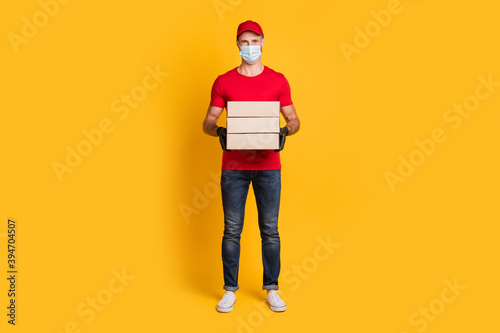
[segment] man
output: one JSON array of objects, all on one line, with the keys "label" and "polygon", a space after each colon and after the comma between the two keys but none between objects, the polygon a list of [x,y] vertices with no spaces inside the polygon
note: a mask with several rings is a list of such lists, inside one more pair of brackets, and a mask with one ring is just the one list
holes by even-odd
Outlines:
[{"label": "man", "polygon": [[[213,84],[210,105],[203,124],[203,129],[206,134],[218,137],[223,150],[221,186],[224,215],[224,233],[222,243],[222,254],[225,292],[217,307],[218,312],[231,312],[236,301],[235,292],[239,289],[238,278],[240,251],[240,237],[243,226],[245,205],[250,183],[252,183],[257,204],[259,225],[262,242],[263,280],[263,289],[267,291],[266,301],[272,311],[280,312],[286,310],[286,305],[278,295],[278,279],[280,271],[280,239],[278,231],[278,219],[281,185],[281,165],[279,151],[283,149],[285,137],[299,131],[300,123],[291,99],[290,87],[284,75],[262,65],[261,54],[264,44],[264,35],[259,23],[247,21],[240,24],[237,30],[237,44],[242,60],[239,66],[218,77]],[[227,104],[227,101],[280,101],[281,111],[287,125],[280,129],[280,148],[276,150],[235,150],[231,151],[226,149],[226,140],[227,132],[225,128],[217,126],[217,122]]]}]

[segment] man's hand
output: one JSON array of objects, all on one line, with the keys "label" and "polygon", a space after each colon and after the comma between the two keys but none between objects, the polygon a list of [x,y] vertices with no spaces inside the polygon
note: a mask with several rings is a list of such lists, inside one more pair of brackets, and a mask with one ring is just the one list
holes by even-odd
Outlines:
[{"label": "man's hand", "polygon": [[286,126],[280,129],[279,138],[279,149],[276,149],[275,152],[279,152],[279,151],[283,150],[286,138],[286,137],[289,133],[289,131],[287,127]]},{"label": "man's hand", "polygon": [[227,140],[227,129],[223,127],[218,127],[217,130],[217,134],[219,137],[219,139],[221,147],[224,151],[231,152],[231,150],[229,150],[226,148]]}]

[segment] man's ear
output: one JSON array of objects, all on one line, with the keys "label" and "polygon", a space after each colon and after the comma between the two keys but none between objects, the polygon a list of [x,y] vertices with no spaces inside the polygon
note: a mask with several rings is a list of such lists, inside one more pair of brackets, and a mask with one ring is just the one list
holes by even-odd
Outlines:
[{"label": "man's ear", "polygon": [[265,41],[264,37],[262,37],[261,44],[262,48],[264,45]]}]

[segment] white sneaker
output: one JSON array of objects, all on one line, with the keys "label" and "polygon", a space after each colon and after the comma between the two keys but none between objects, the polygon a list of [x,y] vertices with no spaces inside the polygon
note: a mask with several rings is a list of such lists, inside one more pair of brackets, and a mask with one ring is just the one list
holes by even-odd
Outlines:
[{"label": "white sneaker", "polygon": [[225,313],[230,312],[233,310],[233,306],[236,302],[236,297],[234,292],[230,291],[226,291],[223,296],[222,298],[219,302],[217,306],[217,311]]},{"label": "white sneaker", "polygon": [[266,297],[266,301],[270,306],[271,311],[280,312],[286,311],[287,307],[285,303],[280,297],[277,290],[270,290],[267,295]]}]

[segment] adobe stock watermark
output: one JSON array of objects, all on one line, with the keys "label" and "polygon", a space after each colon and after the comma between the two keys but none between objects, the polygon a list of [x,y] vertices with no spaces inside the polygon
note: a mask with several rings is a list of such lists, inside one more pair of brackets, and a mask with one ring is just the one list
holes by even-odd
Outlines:
[{"label": "adobe stock watermark", "polygon": [[352,44],[342,41],[339,46],[348,64],[352,63],[352,56],[355,54],[360,54],[362,50],[366,49],[370,44],[373,39],[380,35],[384,28],[389,26],[395,16],[400,14],[403,12],[404,8],[400,0],[389,0],[386,6],[386,9],[377,10],[372,10],[370,13],[372,19],[366,23],[363,28],[356,26],[353,28],[355,33]]},{"label": "adobe stock watermark", "polygon": [[243,1],[244,0],[214,0],[213,2],[213,6],[215,10],[221,21],[225,20],[224,19],[224,15],[226,12],[230,12],[234,10],[236,6],[240,5]]},{"label": "adobe stock watermark", "polygon": [[[432,300],[424,306],[419,307],[419,309],[411,314],[408,320],[410,325],[419,333],[424,332],[431,324],[437,320],[439,316],[443,314],[446,309],[457,300],[463,291],[467,289],[467,286],[459,283],[456,276],[452,282],[447,279],[444,282],[445,287],[441,291],[440,295]],[[403,331],[399,333],[408,333],[410,332]]]},{"label": "adobe stock watermark", "polygon": [[[398,155],[398,163],[397,172],[387,171],[383,174],[387,184],[392,192],[396,192],[396,184],[405,182],[407,178],[414,174],[417,168],[421,166],[427,159],[435,153],[438,145],[444,143],[448,138],[447,131],[442,127],[436,127],[431,131],[431,135],[427,138],[414,140],[415,148],[406,156]],[[480,107],[481,103],[488,99],[496,90],[500,86],[500,82],[494,82],[492,73],[486,77],[482,76],[478,77],[479,84],[475,88],[474,93],[464,98],[463,102],[454,104],[443,113],[443,120],[451,129],[455,131],[461,128],[464,120],[467,119]]]},{"label": "adobe stock watermark", "polygon": [[292,291],[296,291],[305,280],[309,279],[311,275],[318,269],[320,263],[326,261],[333,254],[334,250],[339,248],[341,244],[332,242],[331,235],[328,235],[325,240],[320,237],[317,237],[317,245],[314,250],[313,255],[307,257],[299,264],[293,264],[291,268],[283,273],[283,282],[288,285]]},{"label": "adobe stock watermark", "polygon": [[[206,182],[203,186],[192,188],[193,195],[189,203],[182,202],[178,204],[179,213],[180,213],[185,223],[190,225],[193,214],[195,216],[200,214],[204,209],[208,207],[211,201],[220,195],[220,190],[221,170],[217,172],[211,171],[208,174],[210,180]],[[234,160],[229,162],[226,166],[228,170],[241,170],[241,166],[239,162]],[[248,154],[245,161],[251,162],[256,158],[258,153],[257,151]]]},{"label": "adobe stock watermark", "polygon": [[[81,131],[83,138],[73,146],[68,145],[65,147],[66,153],[64,162],[52,161],[51,166],[59,182],[63,182],[65,173],[70,173],[82,163],[84,159],[90,155],[96,147],[102,144],[105,135],[112,133],[116,128],[116,122],[108,117],[104,117],[98,123],[97,128],[85,129]],[[144,101],[152,91],[156,89],[163,81],[168,74],[167,72],[162,72],[159,65],[156,65],[156,70],[149,66],[145,68],[146,73],[140,83],[131,88],[130,92],[121,94],[120,98],[116,98],[111,104],[110,109],[121,121],[125,120],[129,115],[131,111],[139,107],[140,103]]]},{"label": "adobe stock watermark", "polygon": [[122,293],[129,284],[129,282],[134,280],[135,276],[130,275],[125,272],[125,268],[123,268],[119,271],[114,269],[110,273],[114,276],[107,282],[105,286],[94,294],[88,297],[77,305],[75,311],[79,319],[68,321],[63,328],[50,333],[80,333],[84,331],[87,326],[93,322],[97,316],[105,310],[118,294]]},{"label": "adobe stock watermark", "polygon": [[210,180],[203,186],[201,188],[195,187],[192,189],[193,195],[191,202],[188,204],[184,203],[180,203],[178,206],[179,211],[183,219],[186,224],[190,224],[192,215],[199,215],[201,211],[208,207],[211,200],[216,198],[220,193],[220,184],[221,172],[210,171],[209,174]]},{"label": "adobe stock watermark", "polygon": [[[282,273],[284,284],[290,286],[291,291],[294,292],[301,286],[304,281],[308,280],[319,267],[320,263],[324,262],[329,259],[336,249],[340,248],[340,244],[331,241],[331,235],[328,235],[325,240],[321,237],[317,237],[317,244],[314,249],[313,254],[303,259],[300,264],[294,264],[291,269],[290,269]],[[254,310],[251,312],[244,316],[241,315],[237,317],[237,326],[235,330],[238,333],[252,333],[264,324],[266,318],[270,317],[273,313],[265,303],[265,301],[254,301]],[[283,299],[286,302],[285,296]]]},{"label": "adobe stock watermark", "polygon": [[[210,180],[206,182],[203,186],[195,187],[192,188],[193,195],[189,203],[183,202],[178,204],[179,213],[180,213],[185,223],[190,224],[193,216],[199,215],[202,211],[208,207],[211,201],[219,196],[221,192],[220,190],[221,171],[216,172],[212,171],[208,173]],[[232,160],[226,166],[228,170],[242,170],[241,166],[239,162]],[[247,163],[252,161],[259,155],[258,151],[251,151],[246,158]]]},{"label": "adobe stock watermark", "polygon": [[41,29],[45,27],[60,11],[61,5],[65,5],[72,0],[41,0],[37,2],[40,9],[33,14],[30,19],[24,15],[21,19],[22,24],[20,30],[20,34],[15,32],[8,32],[7,37],[16,55],[20,52],[20,46],[24,44],[28,44],[30,40],[36,37]]}]

